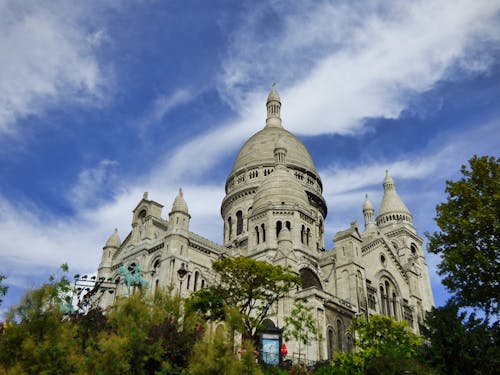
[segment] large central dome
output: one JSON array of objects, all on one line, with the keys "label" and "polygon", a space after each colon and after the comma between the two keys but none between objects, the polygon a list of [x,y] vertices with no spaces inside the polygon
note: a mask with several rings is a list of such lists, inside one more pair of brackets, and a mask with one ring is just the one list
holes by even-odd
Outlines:
[{"label": "large central dome", "polygon": [[236,172],[241,169],[259,165],[274,164],[274,148],[279,140],[287,150],[287,163],[306,170],[316,172],[314,163],[308,151],[301,141],[293,134],[281,127],[273,126],[267,126],[252,136],[242,147],[233,165],[232,173]]}]

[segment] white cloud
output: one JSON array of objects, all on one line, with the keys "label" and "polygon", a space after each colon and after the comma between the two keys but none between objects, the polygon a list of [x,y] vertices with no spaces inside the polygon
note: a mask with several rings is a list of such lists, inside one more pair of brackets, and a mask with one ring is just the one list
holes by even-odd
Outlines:
[{"label": "white cloud", "polygon": [[[286,97],[283,110],[287,128],[294,132],[312,135],[328,133],[349,134],[362,130],[364,120],[373,117],[397,118],[409,104],[412,96],[429,90],[440,80],[462,79],[464,75],[487,71],[492,62],[490,48],[500,42],[499,15],[500,1],[437,1],[384,2],[373,7],[361,5],[356,2],[319,2],[314,5],[303,3],[276,2],[271,10],[259,8],[250,13],[249,19],[234,37],[232,47],[225,62],[220,87],[221,94],[236,108],[253,99],[254,82],[269,83],[276,79],[281,85],[282,97]],[[277,27],[263,25],[273,10]],[[262,27],[269,28],[265,38],[258,34]]]},{"label": "white cloud", "polygon": [[138,121],[138,126],[143,130],[147,127],[153,125],[157,125],[173,110],[177,107],[189,102],[195,98],[196,94],[190,90],[184,88],[175,90],[171,94],[160,95],[156,98],[150,111],[143,118]]},{"label": "white cloud", "polygon": [[60,102],[84,102],[96,104],[103,99],[104,90],[107,83],[104,74],[105,67],[99,62],[96,53],[105,35],[104,30],[92,28],[88,23],[95,9],[78,2],[69,3],[62,1],[49,2],[27,1],[20,2],[8,0],[0,3],[0,67],[0,133],[5,132],[14,133],[18,130],[15,125],[18,120],[33,115],[37,116]]},{"label": "white cloud", "polygon": [[77,182],[69,192],[68,198],[75,206],[80,207],[88,205],[97,205],[103,199],[114,195],[121,189],[121,185],[118,180],[114,170],[119,163],[115,161],[106,159],[100,161],[96,167],[86,169],[81,171],[78,175]]},{"label": "white cloud", "polygon": [[[465,79],[468,75],[486,72],[492,63],[489,47],[500,42],[499,16],[500,1],[476,1],[472,7],[468,1],[441,1],[437,0],[412,3],[386,2],[369,7],[366,3],[346,2],[331,3],[327,1],[305,5],[293,5],[288,2],[273,2],[274,8],[252,8],[240,28],[231,37],[232,43],[225,61],[219,83],[219,93],[241,115],[238,119],[208,131],[182,145],[160,163],[173,176],[202,176],[222,158],[237,149],[247,137],[264,126],[264,100],[267,92],[257,82],[265,84],[275,81],[282,83],[280,91],[283,103],[282,116],[285,128],[297,134],[316,135],[328,133],[349,134],[362,132],[365,119],[378,117],[395,118],[412,103],[412,97],[431,89],[439,80]],[[262,24],[274,9],[282,27],[262,37]],[[413,164],[408,173],[415,173]]]}]

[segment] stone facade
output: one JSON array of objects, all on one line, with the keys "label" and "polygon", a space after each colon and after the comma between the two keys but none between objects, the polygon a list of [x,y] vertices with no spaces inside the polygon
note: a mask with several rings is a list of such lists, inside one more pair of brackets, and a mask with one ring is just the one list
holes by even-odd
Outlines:
[{"label": "stone facade", "polygon": [[[302,277],[302,287],[276,306],[275,313],[269,318],[275,326],[284,327],[284,318],[292,310],[294,301],[301,300],[311,306],[323,339],[308,346],[303,352],[310,360],[323,360],[331,358],[333,351],[349,350],[353,339],[346,330],[355,315],[387,314],[398,320],[407,320],[417,334],[424,313],[434,305],[423,247],[423,241],[414,227],[411,213],[399,197],[393,180],[387,172],[383,183],[384,195],[377,215],[367,196],[363,208],[365,223],[362,232],[356,222],[334,236],[334,249],[325,248],[324,229],[327,207],[322,194],[322,183],[309,153],[301,141],[282,126],[280,115],[281,101],[277,91],[273,88],[267,99],[267,117],[265,127],[250,138],[240,150],[225,185],[226,195],[220,208],[224,227],[223,245],[217,244],[189,231],[190,214],[181,190],[175,199],[167,220],[162,217],[162,205],[149,199],[146,193],[133,211],[132,229],[122,243],[115,230],[104,246],[97,276],[116,281],[118,268],[139,265],[152,293],[158,288],[171,288],[185,296],[209,284],[212,279],[211,263],[223,254],[227,256],[245,256],[290,267]],[[177,277],[177,271],[183,265],[189,270],[181,285]],[[102,306],[112,305],[114,295],[105,295],[101,301]],[[290,357],[298,350],[296,342],[287,342]],[[119,285],[116,295],[126,294],[125,286]]]}]

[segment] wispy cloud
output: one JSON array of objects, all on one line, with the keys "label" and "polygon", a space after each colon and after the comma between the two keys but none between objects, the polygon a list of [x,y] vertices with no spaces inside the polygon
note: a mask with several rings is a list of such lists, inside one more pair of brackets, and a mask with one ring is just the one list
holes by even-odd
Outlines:
[{"label": "wispy cloud", "polygon": [[180,88],[168,94],[159,95],[154,101],[152,107],[148,113],[141,119],[137,123],[139,127],[142,130],[152,125],[156,125],[162,122],[169,113],[176,108],[193,100],[196,96],[196,94],[190,90],[184,88]]},{"label": "wispy cloud", "polygon": [[[284,114],[288,129],[304,134],[313,135],[327,133],[350,134],[362,130],[366,118],[397,118],[408,105],[414,95],[430,90],[440,80],[462,79],[466,76],[487,71],[493,60],[489,50],[500,42],[499,15],[500,1],[437,1],[402,2],[397,1],[377,3],[373,6],[365,6],[367,2],[336,2],[324,1],[311,4],[302,3],[274,2],[274,7],[256,8],[235,36],[221,75],[220,92],[236,109],[253,99],[252,94],[255,90],[255,82],[263,84],[278,80],[285,100]],[[263,27],[268,28],[265,39],[259,32]]]},{"label": "wispy cloud", "polygon": [[81,207],[89,205],[97,205],[107,198],[113,197],[121,189],[121,185],[114,170],[118,166],[118,162],[106,159],[101,161],[95,167],[82,170],[78,175],[76,183],[70,190],[68,196],[68,200],[71,201],[74,206]]},{"label": "wispy cloud", "polygon": [[108,81],[109,67],[103,66],[97,57],[97,51],[105,37],[105,30],[90,26],[88,22],[94,11],[82,3],[67,3],[63,1],[48,2],[28,1],[21,2],[8,0],[0,3],[0,67],[0,132],[16,133],[17,129],[15,125],[18,120],[33,115],[37,116],[60,102],[98,103],[103,97]]}]

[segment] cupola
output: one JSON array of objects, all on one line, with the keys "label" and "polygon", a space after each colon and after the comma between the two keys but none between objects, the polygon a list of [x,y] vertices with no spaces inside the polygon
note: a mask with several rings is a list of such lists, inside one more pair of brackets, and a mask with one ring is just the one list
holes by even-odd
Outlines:
[{"label": "cupola", "polygon": [[379,210],[377,218],[377,224],[379,227],[398,222],[413,224],[413,221],[411,213],[398,195],[394,181],[387,170],[386,175],[383,182],[384,194]]}]

